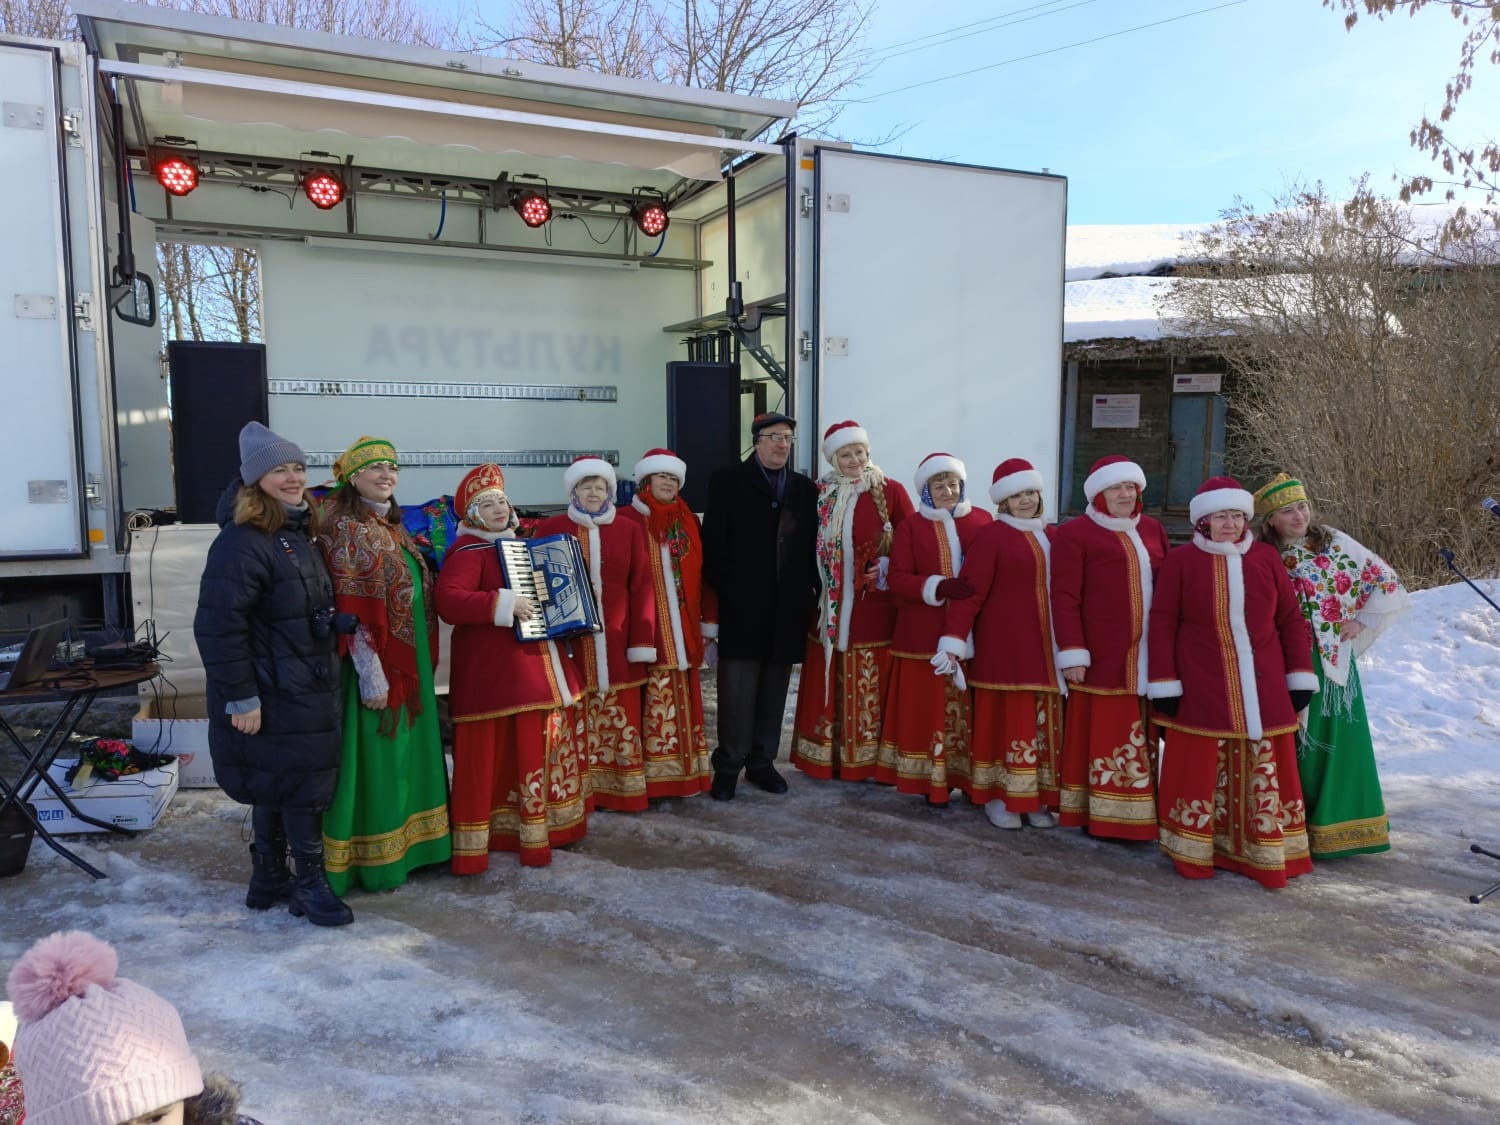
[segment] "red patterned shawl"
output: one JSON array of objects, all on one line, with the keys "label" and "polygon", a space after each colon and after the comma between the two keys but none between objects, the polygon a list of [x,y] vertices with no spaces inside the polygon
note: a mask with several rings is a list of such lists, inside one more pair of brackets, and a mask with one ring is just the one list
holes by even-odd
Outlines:
[{"label": "red patterned shawl", "polygon": [[686,648],[689,668],[696,668],[702,663],[704,652],[701,624],[702,618],[702,587],[701,578],[703,551],[697,517],[679,494],[670,504],[659,501],[646,489],[635,494],[648,508],[647,523],[652,547],[667,546],[671,564],[671,580],[675,582],[678,601],[681,608],[683,641]]}]

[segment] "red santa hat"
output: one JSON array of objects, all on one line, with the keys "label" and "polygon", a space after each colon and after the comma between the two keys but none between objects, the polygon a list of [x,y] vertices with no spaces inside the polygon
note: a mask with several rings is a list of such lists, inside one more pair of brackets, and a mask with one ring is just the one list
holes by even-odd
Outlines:
[{"label": "red santa hat", "polygon": [[1020,458],[1011,458],[998,465],[993,474],[989,495],[992,503],[998,505],[1006,499],[1023,491],[1033,489],[1041,493],[1044,489],[1044,480],[1041,473],[1027,460]]},{"label": "red santa hat", "polygon": [[918,466],[914,480],[916,492],[919,496],[932,477],[944,473],[955,473],[961,481],[966,481],[966,468],[962,461],[950,454],[942,452],[929,454]]},{"label": "red santa hat", "polygon": [[1120,483],[1134,483],[1142,491],[1146,486],[1146,477],[1141,467],[1124,456],[1113,455],[1099,459],[1092,467],[1084,483],[1084,490],[1087,501],[1091,503],[1098,494],[1107,488]]},{"label": "red santa hat", "polygon": [[646,477],[658,473],[665,473],[676,477],[680,485],[685,483],[686,466],[684,461],[675,455],[671,450],[664,448],[656,448],[646,452],[636,464],[634,470],[635,479],[638,485],[644,482]]},{"label": "red santa hat", "polygon": [[1190,519],[1195,524],[1203,518],[1215,512],[1230,510],[1243,512],[1248,520],[1254,517],[1254,496],[1235,479],[1227,476],[1209,478],[1200,487],[1190,502]]},{"label": "red santa hat", "polygon": [[838,450],[850,444],[863,444],[869,448],[869,438],[867,432],[854,420],[845,420],[832,424],[825,432],[822,444],[822,453],[831,464]]},{"label": "red santa hat", "polygon": [[604,478],[608,486],[612,500],[617,484],[616,476],[613,466],[607,461],[594,455],[583,455],[576,458],[565,471],[564,478],[565,487],[570,494],[578,483],[590,477],[598,476]]}]

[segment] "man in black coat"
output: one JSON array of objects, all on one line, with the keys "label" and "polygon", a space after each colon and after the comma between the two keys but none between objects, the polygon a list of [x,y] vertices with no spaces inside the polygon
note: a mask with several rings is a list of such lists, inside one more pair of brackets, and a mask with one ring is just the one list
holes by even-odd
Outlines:
[{"label": "man in black coat", "polygon": [[820,592],[815,556],[817,525],[815,484],[789,466],[795,421],[782,413],[758,415],[751,428],[755,449],[741,464],[716,470],[710,480],[703,525],[704,579],[718,594],[718,744],[713,754],[712,798],[732,800],[741,768],[749,782],[770,793],[784,793],[788,785],[775,768],[792,665],[802,660],[811,616]]}]

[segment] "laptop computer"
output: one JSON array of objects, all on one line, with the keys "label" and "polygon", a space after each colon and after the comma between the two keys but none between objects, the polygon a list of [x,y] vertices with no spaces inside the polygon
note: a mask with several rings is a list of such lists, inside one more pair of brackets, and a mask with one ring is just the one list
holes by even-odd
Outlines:
[{"label": "laptop computer", "polygon": [[33,628],[29,633],[12,670],[7,673],[0,673],[0,693],[15,691],[40,681],[48,671],[58,645],[62,642],[71,623],[65,619]]}]

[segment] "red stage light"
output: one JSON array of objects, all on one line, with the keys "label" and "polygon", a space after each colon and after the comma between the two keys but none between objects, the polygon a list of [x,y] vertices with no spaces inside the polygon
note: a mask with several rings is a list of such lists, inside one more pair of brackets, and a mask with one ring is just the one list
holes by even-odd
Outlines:
[{"label": "red stage light", "polygon": [[158,158],[153,165],[153,174],[155,178],[167,192],[175,196],[185,196],[193,191],[199,184],[199,170],[195,165],[180,156],[173,155]]},{"label": "red stage light", "polygon": [[309,174],[304,178],[303,189],[308,199],[319,209],[327,210],[337,206],[344,200],[345,192],[344,183],[336,176],[325,169]]},{"label": "red stage light", "polygon": [[633,206],[630,213],[631,217],[641,232],[650,237],[657,237],[663,234],[669,226],[669,219],[666,207],[660,202],[652,200],[641,200]]},{"label": "red stage light", "polygon": [[552,208],[548,198],[536,192],[527,190],[516,193],[512,198],[511,205],[527,226],[533,228],[541,227],[552,219]]}]

